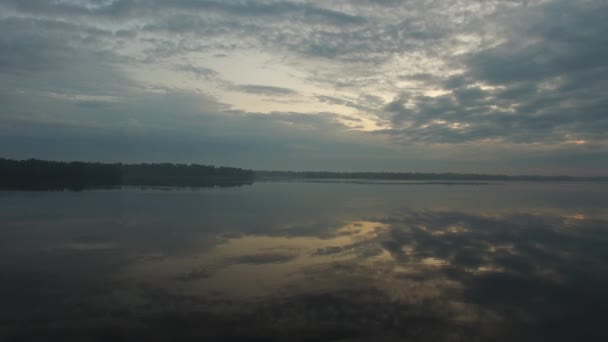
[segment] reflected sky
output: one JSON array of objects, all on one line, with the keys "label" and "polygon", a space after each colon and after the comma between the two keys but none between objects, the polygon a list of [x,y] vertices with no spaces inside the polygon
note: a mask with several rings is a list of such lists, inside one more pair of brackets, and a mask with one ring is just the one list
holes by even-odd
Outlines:
[{"label": "reflected sky", "polygon": [[380,184],[271,182],[238,188],[215,189],[141,190],[133,188],[79,192],[0,192],[0,302],[0,338],[10,341],[53,338],[100,341],[111,340],[323,340],[350,341],[377,340],[452,341],[499,340],[565,340],[606,337],[603,327],[608,295],[608,183],[524,183],[393,185]]}]

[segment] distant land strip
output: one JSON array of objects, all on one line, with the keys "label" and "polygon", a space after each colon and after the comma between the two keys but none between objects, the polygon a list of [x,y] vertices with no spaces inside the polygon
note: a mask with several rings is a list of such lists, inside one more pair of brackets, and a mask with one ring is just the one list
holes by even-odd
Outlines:
[{"label": "distant land strip", "polygon": [[209,165],[160,163],[154,164],[136,164],[81,162],[69,162],[47,161],[34,159],[22,160],[13,160],[0,158],[0,189],[9,190],[80,190],[90,188],[126,186],[169,186],[190,187],[235,186],[252,183],[254,178],[254,171],[229,167],[218,167]]},{"label": "distant land strip", "polygon": [[500,175],[478,174],[446,173],[423,173],[401,172],[348,172],[306,171],[302,172],[298,171],[255,171],[256,179],[356,179],[379,180],[445,181],[554,181],[608,181],[608,176],[592,177],[576,177],[564,175],[556,176],[528,175]]},{"label": "distant land strip", "polygon": [[251,184],[255,181],[272,181],[305,179],[332,180],[358,180],[427,181],[551,181],[555,182],[574,181],[608,181],[608,177],[537,176],[526,175],[516,176],[476,174],[442,173],[378,172],[320,172],[298,171],[255,171],[241,168],[194,164],[150,163],[132,164],[115,163],[46,161],[37,159],[17,160],[0,158],[0,190],[79,190],[91,188],[129,186],[156,187],[198,187],[237,186]]}]

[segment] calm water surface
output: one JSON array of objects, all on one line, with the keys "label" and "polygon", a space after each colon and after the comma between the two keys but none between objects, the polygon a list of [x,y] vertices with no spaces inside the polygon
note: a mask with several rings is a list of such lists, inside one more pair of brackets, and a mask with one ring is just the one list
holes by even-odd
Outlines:
[{"label": "calm water surface", "polygon": [[356,182],[269,182],[234,188],[153,190],[123,189],[76,192],[0,192],[0,341],[62,340],[67,341],[251,341],[404,341],[520,341],[592,339],[605,341],[608,316],[608,183],[561,183],[405,184]]}]

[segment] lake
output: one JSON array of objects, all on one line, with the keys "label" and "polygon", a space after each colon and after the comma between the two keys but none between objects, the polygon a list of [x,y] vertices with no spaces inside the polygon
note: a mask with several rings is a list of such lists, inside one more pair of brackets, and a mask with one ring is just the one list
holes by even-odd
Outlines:
[{"label": "lake", "polygon": [[62,340],[67,341],[418,341],[516,341],[605,339],[608,307],[608,183],[487,182],[460,183],[333,181],[261,182],[234,188],[164,189],[121,188],[74,192],[0,192],[0,341]]}]

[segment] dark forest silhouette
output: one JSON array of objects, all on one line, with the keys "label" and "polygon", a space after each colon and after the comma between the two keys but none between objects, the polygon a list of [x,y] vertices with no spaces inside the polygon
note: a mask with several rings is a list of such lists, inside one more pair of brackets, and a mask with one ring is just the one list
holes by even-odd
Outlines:
[{"label": "dark forest silhouette", "polygon": [[54,190],[71,189],[75,190],[98,187],[127,186],[194,186],[198,187],[211,186],[226,186],[246,184],[252,182],[254,175],[253,171],[229,167],[221,167],[193,164],[172,164],[168,163],[156,164],[125,164],[117,163],[111,164],[84,162],[62,162],[31,159],[19,161],[0,158],[0,188],[11,190]]},{"label": "dark forest silhouette", "polygon": [[218,167],[210,165],[161,163],[153,164],[130,164],[114,163],[45,161],[36,159],[14,160],[0,158],[0,189],[9,190],[58,190],[69,189],[76,190],[99,187],[130,186],[171,186],[186,187],[235,186],[253,183],[254,180],[288,180],[295,179],[346,180],[350,179],[424,181],[607,181],[608,177],[535,176],[526,175],[518,176],[475,174],[441,173],[377,172],[327,172],[285,171],[256,171],[231,167]]}]

